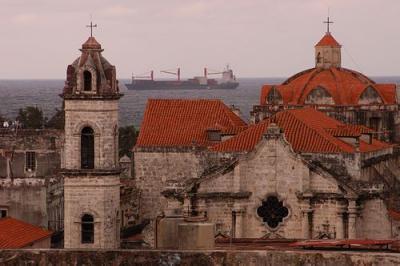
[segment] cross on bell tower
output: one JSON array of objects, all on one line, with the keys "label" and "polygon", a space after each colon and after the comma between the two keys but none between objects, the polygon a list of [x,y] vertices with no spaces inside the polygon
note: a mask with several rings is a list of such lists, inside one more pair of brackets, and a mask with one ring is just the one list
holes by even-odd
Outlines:
[{"label": "cross on bell tower", "polygon": [[93,28],[97,28],[97,24],[93,24],[91,20],[90,25],[87,25],[85,26],[89,28],[90,26],[90,37],[93,37]]}]

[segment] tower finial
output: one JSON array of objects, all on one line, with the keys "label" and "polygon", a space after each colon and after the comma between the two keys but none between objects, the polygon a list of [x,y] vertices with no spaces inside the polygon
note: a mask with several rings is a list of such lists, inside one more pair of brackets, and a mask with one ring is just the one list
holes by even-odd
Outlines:
[{"label": "tower finial", "polygon": [[327,24],[327,33],[330,33],[330,24],[333,24],[334,22],[330,20],[330,10],[328,7],[328,14],[327,21],[322,22],[326,24]]},{"label": "tower finial", "polygon": [[93,24],[92,22],[92,18],[91,17],[90,25],[86,25],[86,27],[90,27],[90,37],[93,37],[93,28],[97,28],[97,24]]}]

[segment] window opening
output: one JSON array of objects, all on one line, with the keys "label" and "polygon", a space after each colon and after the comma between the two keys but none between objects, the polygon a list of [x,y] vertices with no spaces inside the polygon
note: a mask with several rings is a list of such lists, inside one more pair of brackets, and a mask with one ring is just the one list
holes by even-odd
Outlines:
[{"label": "window opening", "polygon": [[84,81],[84,91],[91,91],[92,89],[92,75],[90,71],[85,70],[83,73]]},{"label": "window opening", "polygon": [[283,206],[283,202],[278,200],[278,198],[274,196],[270,196],[266,198],[268,199],[262,201],[262,205],[261,206],[257,208],[257,215],[263,219],[263,222],[267,224],[270,228],[274,228],[278,227],[280,223],[282,223],[284,218],[288,216],[289,212],[287,207]]},{"label": "window opening", "polygon": [[34,152],[26,152],[26,160],[25,164],[26,168],[26,171],[32,171],[32,172],[36,170],[36,153]]},{"label": "window opening", "polygon": [[0,209],[0,218],[4,218],[8,216],[8,211],[5,209]]},{"label": "window opening", "polygon": [[94,219],[92,215],[86,214],[82,216],[81,223],[81,238],[82,236],[81,242],[84,243],[94,243]]},{"label": "window opening", "polygon": [[94,133],[93,129],[89,127],[86,127],[82,129],[81,138],[81,168],[84,169],[93,169],[94,167]]}]

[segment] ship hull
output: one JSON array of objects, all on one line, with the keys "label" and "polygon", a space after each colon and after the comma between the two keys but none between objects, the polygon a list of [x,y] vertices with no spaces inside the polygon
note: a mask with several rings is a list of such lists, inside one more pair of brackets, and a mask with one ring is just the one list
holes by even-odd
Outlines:
[{"label": "ship hull", "polygon": [[192,82],[184,81],[162,81],[142,80],[138,80],[129,84],[125,84],[128,90],[204,90],[208,89],[212,90],[217,89],[235,89],[239,86],[239,82],[229,82],[217,84],[197,84]]}]

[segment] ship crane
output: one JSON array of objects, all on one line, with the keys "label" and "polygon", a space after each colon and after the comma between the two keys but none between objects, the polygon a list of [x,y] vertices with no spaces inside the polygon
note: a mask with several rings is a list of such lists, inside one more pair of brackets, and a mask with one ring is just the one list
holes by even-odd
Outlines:
[{"label": "ship crane", "polygon": [[206,68],[204,68],[204,77],[207,78],[208,78],[208,75],[214,75],[223,74],[224,72],[212,70],[213,71],[210,71]]},{"label": "ship crane", "polygon": [[159,72],[169,74],[177,76],[177,81],[180,81],[180,77],[181,79],[180,74],[181,74],[180,72],[180,68],[177,68],[176,71],[173,72],[173,70],[163,70]]},{"label": "ship crane", "polygon": [[135,76],[132,72],[132,82],[135,79],[149,79],[153,81],[154,81],[154,72],[152,69],[150,72],[150,75],[145,75],[148,73],[146,73],[139,75]]}]

